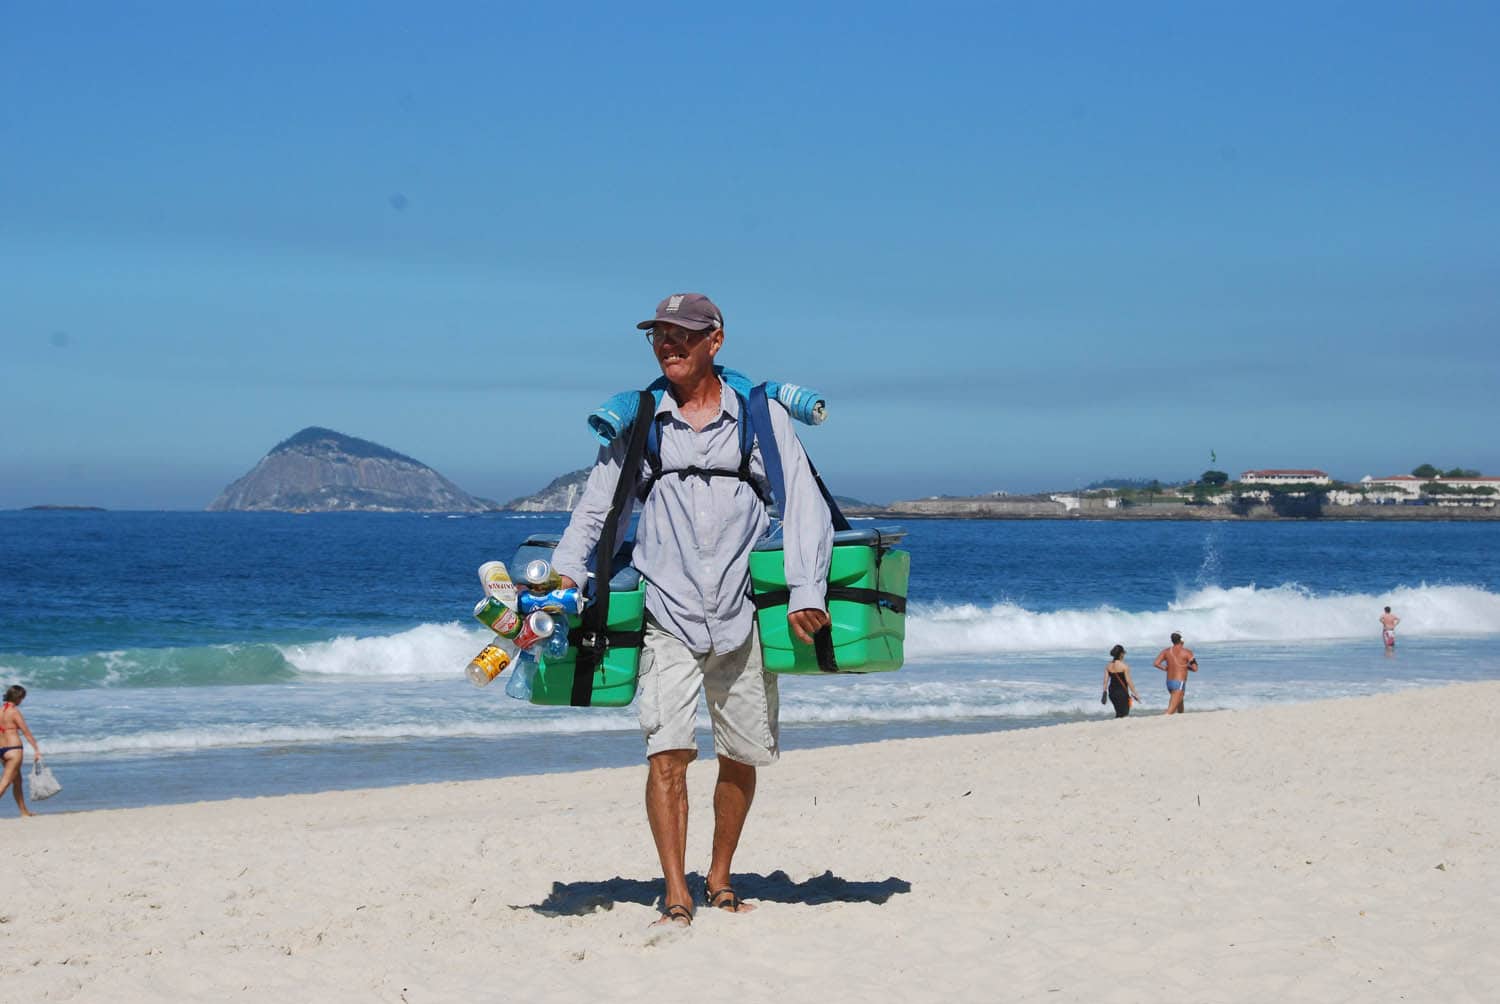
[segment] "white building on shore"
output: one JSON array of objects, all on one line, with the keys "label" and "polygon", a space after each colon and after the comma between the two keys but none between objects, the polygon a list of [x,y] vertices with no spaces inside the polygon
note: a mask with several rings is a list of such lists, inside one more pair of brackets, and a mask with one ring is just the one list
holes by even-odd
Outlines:
[{"label": "white building on shore", "polygon": [[[1423,485],[1434,483],[1463,492],[1485,487],[1500,495],[1500,477],[1483,476],[1467,478],[1448,478],[1440,476],[1429,478],[1422,478],[1411,475],[1400,475],[1378,478],[1367,475],[1359,483],[1396,499],[1413,499],[1421,497]],[[1478,495],[1487,493],[1473,492]]]},{"label": "white building on shore", "polygon": [[1241,484],[1289,485],[1329,485],[1333,479],[1325,472],[1313,469],[1264,469],[1244,471],[1238,479]]}]

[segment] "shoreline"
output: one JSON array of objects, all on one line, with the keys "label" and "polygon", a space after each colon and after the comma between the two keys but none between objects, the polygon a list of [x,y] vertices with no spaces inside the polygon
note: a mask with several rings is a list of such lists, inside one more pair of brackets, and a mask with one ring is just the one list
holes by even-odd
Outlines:
[{"label": "shoreline", "polygon": [[[899,995],[915,1002],[1006,997],[1071,1001],[1327,999],[1491,999],[1500,989],[1500,965],[1479,922],[1500,892],[1498,844],[1500,681],[1234,711],[1192,713],[790,751],[765,776],[735,867],[736,886],[761,908],[745,916],[699,914],[690,930],[650,931],[660,879],[639,801],[643,767],[66,814],[3,823],[15,877],[0,908],[7,938],[0,974],[19,996],[64,1000],[314,998],[338,1000],[659,999],[665,978],[724,990],[752,1001]],[[690,770],[689,870],[701,876],[708,860],[711,767]]]},{"label": "shoreline", "polygon": [[1266,506],[1256,506],[1241,514],[1226,506],[1166,505],[1120,509],[1090,508],[1069,509],[1052,502],[954,499],[905,503],[913,508],[851,508],[844,511],[848,518],[891,520],[959,519],[963,520],[1203,522],[1477,522],[1500,521],[1500,508],[1417,506],[1329,506],[1312,515],[1283,515]]},{"label": "shoreline", "polygon": [[[1009,501],[983,498],[969,499],[918,500],[893,504],[911,507],[853,506],[842,508],[847,518],[860,519],[905,520],[955,519],[960,520],[1217,522],[1475,522],[1500,521],[1500,504],[1490,508],[1430,505],[1422,506],[1392,505],[1329,506],[1313,514],[1280,514],[1268,506],[1255,506],[1242,513],[1221,505],[1154,505],[1115,509],[1092,507],[1067,510],[1061,503],[1031,500],[1018,495]],[[446,516],[469,518],[504,516],[527,518],[569,517],[568,510],[497,509],[471,512],[382,509],[352,509],[321,511],[301,509],[227,510],[231,516],[248,512],[254,515],[385,515]],[[94,506],[29,506],[0,509],[0,513],[178,514],[210,512],[197,509],[112,509]]]}]

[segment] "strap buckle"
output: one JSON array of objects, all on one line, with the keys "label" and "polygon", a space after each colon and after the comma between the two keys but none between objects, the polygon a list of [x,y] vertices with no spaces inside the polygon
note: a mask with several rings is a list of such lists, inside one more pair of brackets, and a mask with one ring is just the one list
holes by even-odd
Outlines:
[{"label": "strap buckle", "polygon": [[571,637],[571,641],[577,648],[602,655],[609,647],[608,633],[604,631],[585,631]]}]

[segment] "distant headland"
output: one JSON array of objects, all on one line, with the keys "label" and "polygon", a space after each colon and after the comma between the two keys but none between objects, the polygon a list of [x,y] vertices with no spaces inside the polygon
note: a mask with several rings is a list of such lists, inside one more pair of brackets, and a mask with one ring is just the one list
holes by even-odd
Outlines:
[{"label": "distant headland", "polygon": [[495,502],[471,495],[423,463],[381,445],[321,427],[307,427],[275,446],[246,474],[231,484],[206,507],[210,511],[261,511],[328,512],[342,511],[478,513],[499,509]]}]

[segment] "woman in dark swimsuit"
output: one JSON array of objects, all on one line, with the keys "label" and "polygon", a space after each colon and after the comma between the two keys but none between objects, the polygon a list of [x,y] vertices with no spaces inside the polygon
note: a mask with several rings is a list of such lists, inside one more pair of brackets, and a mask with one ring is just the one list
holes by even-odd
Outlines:
[{"label": "woman in dark swimsuit", "polygon": [[24,755],[21,739],[22,734],[30,742],[39,762],[42,758],[39,748],[18,707],[26,695],[25,687],[13,685],[5,691],[3,702],[0,706],[0,759],[3,763],[3,774],[0,778],[0,796],[4,795],[5,789],[14,785],[14,796],[22,816],[35,815],[27,808],[24,798],[21,771]]},{"label": "woman in dark swimsuit", "polygon": [[1126,650],[1118,643],[1110,651],[1112,661],[1106,666],[1105,677],[1108,694],[1116,713],[1116,718],[1125,717],[1130,713],[1131,699],[1139,702],[1139,696],[1135,689],[1129,673],[1129,666],[1122,660]]}]

